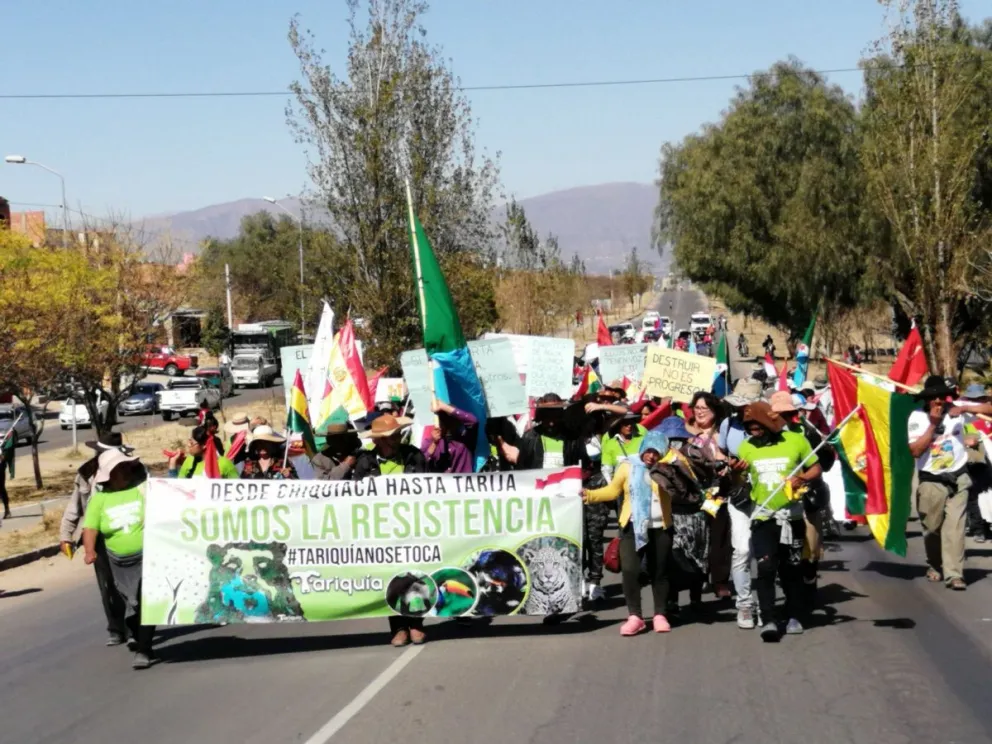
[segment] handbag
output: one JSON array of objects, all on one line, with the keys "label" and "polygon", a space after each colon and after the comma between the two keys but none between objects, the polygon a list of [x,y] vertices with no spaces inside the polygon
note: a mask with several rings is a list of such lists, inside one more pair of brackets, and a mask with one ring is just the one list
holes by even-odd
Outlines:
[{"label": "handbag", "polygon": [[620,537],[614,537],[608,544],[604,553],[604,568],[613,573],[620,573],[621,569],[620,560]]}]

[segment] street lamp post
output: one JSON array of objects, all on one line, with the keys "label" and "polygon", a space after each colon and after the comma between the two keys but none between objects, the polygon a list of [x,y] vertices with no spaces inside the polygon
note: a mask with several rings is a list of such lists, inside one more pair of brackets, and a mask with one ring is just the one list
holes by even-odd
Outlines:
[{"label": "street lamp post", "polygon": [[266,196],[263,200],[280,208],[293,219],[297,221],[299,226],[298,245],[300,280],[301,329],[301,340],[305,333],[305,309],[304,286],[303,238],[303,223],[302,218],[295,215],[290,210],[273,198]]},{"label": "street lamp post", "polygon": [[4,161],[9,164],[23,164],[34,165],[55,175],[60,179],[61,183],[63,222],[63,231],[62,242],[63,248],[67,248],[69,227],[67,203],[64,177],[58,172],[40,163],[28,160],[26,157],[18,155],[7,155]]}]

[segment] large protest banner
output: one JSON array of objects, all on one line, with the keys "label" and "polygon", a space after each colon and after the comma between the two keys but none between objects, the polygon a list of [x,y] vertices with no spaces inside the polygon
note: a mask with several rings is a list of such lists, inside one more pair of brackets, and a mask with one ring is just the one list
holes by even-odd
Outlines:
[{"label": "large protest banner", "polygon": [[516,367],[511,343],[507,338],[477,340],[468,342],[468,347],[486,398],[488,416],[499,417],[525,413],[528,409],[527,394]]},{"label": "large protest banner", "polygon": [[715,374],[716,361],[712,358],[669,349],[656,345],[651,345],[648,349],[642,382],[649,396],[670,397],[677,402],[689,402],[696,391],[711,391]]},{"label": "large protest banner", "polygon": [[462,615],[487,616],[510,614],[542,615],[575,612],[580,606],[582,534],[581,470],[570,468],[560,471],[528,471],[458,475],[412,474],[370,478],[360,481],[265,481],[152,479],[147,482],[143,554],[142,623],[156,625],[317,621],[393,615],[450,617]]},{"label": "large protest banner", "polygon": [[648,348],[648,344],[621,344],[623,345],[603,346],[599,348],[599,366],[600,378],[607,384],[611,384],[615,381],[626,377],[633,382],[640,382],[643,375]]}]

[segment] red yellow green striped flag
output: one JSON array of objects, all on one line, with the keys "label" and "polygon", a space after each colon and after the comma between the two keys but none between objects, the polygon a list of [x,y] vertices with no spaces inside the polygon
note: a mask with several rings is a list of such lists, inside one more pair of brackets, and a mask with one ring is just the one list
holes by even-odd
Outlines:
[{"label": "red yellow green striped flag", "polygon": [[287,414],[286,429],[292,434],[297,434],[301,436],[303,446],[307,456],[312,458],[317,452],[313,431],[308,412],[308,403],[301,372],[297,370],[291,391],[289,408]]},{"label": "red yellow green striped flag", "polygon": [[858,413],[838,433],[835,444],[842,461],[849,514],[864,517],[877,542],[885,549],[902,556],[906,554],[906,526],[911,510],[912,484],[914,461],[909,449],[908,424],[910,415],[916,407],[916,400],[911,396],[890,391],[865,378],[857,378],[852,373],[828,363],[828,373],[833,393],[836,419],[840,420],[859,405]]},{"label": "red yellow green striped flag", "polygon": [[588,394],[592,394],[598,392],[602,386],[600,379],[591,366],[586,365],[583,371],[579,387],[573,397],[577,400]]}]

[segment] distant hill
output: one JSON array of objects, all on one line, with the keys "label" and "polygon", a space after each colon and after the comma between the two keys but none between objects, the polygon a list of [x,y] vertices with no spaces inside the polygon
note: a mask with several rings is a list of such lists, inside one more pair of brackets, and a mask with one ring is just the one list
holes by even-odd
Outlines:
[{"label": "distant hill", "polygon": [[[666,272],[669,261],[667,253],[661,260],[651,248],[651,228],[657,196],[657,186],[640,183],[611,183],[569,189],[520,200],[533,226],[542,237],[551,232],[558,236],[564,259],[569,260],[575,252],[584,260],[590,273],[603,273],[622,267],[625,255],[632,246],[638,246],[640,257],[659,274]],[[260,199],[242,199],[184,212],[148,217],[142,221],[144,229],[152,233],[171,232],[173,239],[185,243],[190,252],[198,252],[200,241],[209,236],[224,239],[236,236],[242,217],[263,210],[278,214],[281,209]],[[279,202],[295,215],[300,213],[299,200],[288,198]],[[494,210],[494,219],[502,221],[506,209],[501,205]]]}]

